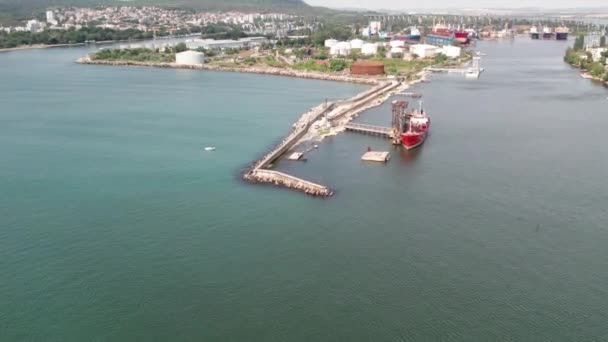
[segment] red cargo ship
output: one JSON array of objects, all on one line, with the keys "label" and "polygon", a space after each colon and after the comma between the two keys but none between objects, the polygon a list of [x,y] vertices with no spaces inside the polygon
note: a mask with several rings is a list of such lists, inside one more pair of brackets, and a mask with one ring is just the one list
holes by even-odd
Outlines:
[{"label": "red cargo ship", "polygon": [[401,134],[401,143],[407,150],[415,148],[422,144],[427,136],[430,125],[430,118],[426,114],[422,106],[422,101],[420,104],[420,109],[412,111],[406,116],[406,120],[403,131]]},{"label": "red cargo ship", "polygon": [[463,44],[467,44],[469,41],[469,32],[466,31],[461,29],[457,29],[459,30],[454,31],[455,40],[460,43]]}]

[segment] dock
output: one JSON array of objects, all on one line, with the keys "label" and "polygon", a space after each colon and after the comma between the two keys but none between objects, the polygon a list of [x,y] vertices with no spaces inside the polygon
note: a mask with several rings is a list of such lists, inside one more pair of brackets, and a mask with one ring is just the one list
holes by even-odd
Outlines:
[{"label": "dock", "polygon": [[[368,105],[378,100],[378,97],[386,94],[402,84],[397,81],[384,82],[347,100],[336,102],[326,102],[315,107],[302,115],[293,126],[293,130],[276,146],[267,154],[253,163],[251,167],[244,173],[243,179],[256,183],[268,183],[300,191],[313,196],[328,197],[333,195],[333,191],[326,186],[308,181],[300,178],[276,171],[270,170],[276,161],[298,143],[308,132],[316,121],[323,117],[327,117],[333,123],[338,123],[342,120],[346,121],[352,119],[353,114],[364,109]],[[367,127],[369,133],[385,136],[389,136],[390,128],[375,126]],[[291,154],[289,159],[296,160],[302,157],[302,152],[296,152]],[[352,124],[351,128],[357,126],[362,124]]]},{"label": "dock", "polygon": [[389,152],[373,151],[367,151],[361,158],[361,160],[365,161],[382,162],[386,162],[390,159],[390,155]]},{"label": "dock", "polygon": [[388,127],[377,126],[357,123],[349,123],[345,125],[345,130],[355,132],[366,134],[375,135],[388,138],[392,138],[392,128]]}]

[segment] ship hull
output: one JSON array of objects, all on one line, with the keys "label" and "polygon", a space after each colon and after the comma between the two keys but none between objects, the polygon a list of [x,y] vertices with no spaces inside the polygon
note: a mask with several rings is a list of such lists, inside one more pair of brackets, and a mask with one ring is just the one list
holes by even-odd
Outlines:
[{"label": "ship hull", "polygon": [[428,132],[420,132],[416,133],[403,133],[401,136],[401,140],[402,144],[405,149],[410,150],[415,148],[418,147],[424,143],[427,133]]},{"label": "ship hull", "polygon": [[556,40],[567,40],[568,38],[568,33],[556,33]]},{"label": "ship hull", "polygon": [[469,39],[469,35],[468,32],[464,32],[464,31],[462,32],[455,32],[454,37],[455,35],[455,41],[464,44],[468,43]]},{"label": "ship hull", "polygon": [[553,34],[551,33],[543,33],[543,34],[542,38],[546,40],[551,39],[553,38]]},{"label": "ship hull", "polygon": [[530,35],[531,39],[539,39],[540,37],[539,33],[531,33]]},{"label": "ship hull", "polygon": [[426,40],[427,44],[438,45],[450,45],[452,44],[454,40],[453,36],[447,36],[431,35],[427,35]]}]

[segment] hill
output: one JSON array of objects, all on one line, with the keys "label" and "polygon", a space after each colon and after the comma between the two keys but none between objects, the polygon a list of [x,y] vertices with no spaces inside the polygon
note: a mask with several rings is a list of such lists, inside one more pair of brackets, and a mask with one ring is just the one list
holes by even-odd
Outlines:
[{"label": "hill", "polygon": [[[173,8],[181,8],[197,10],[238,10],[249,11],[258,10],[300,12],[307,12],[313,9],[302,0],[0,0],[0,13],[7,17],[17,17],[24,18],[39,15],[47,8],[72,6],[79,7],[90,7],[112,5],[132,6],[155,5]],[[0,15],[0,21],[4,17]]]}]

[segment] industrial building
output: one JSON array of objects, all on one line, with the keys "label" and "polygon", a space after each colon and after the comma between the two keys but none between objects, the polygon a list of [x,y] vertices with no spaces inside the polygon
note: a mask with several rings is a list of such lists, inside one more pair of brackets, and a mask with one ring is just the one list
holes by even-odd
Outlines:
[{"label": "industrial building", "polygon": [[204,64],[205,58],[204,59],[205,54],[201,52],[188,50],[180,53],[177,53],[175,57],[176,57],[176,64],[181,65],[199,65]]}]

